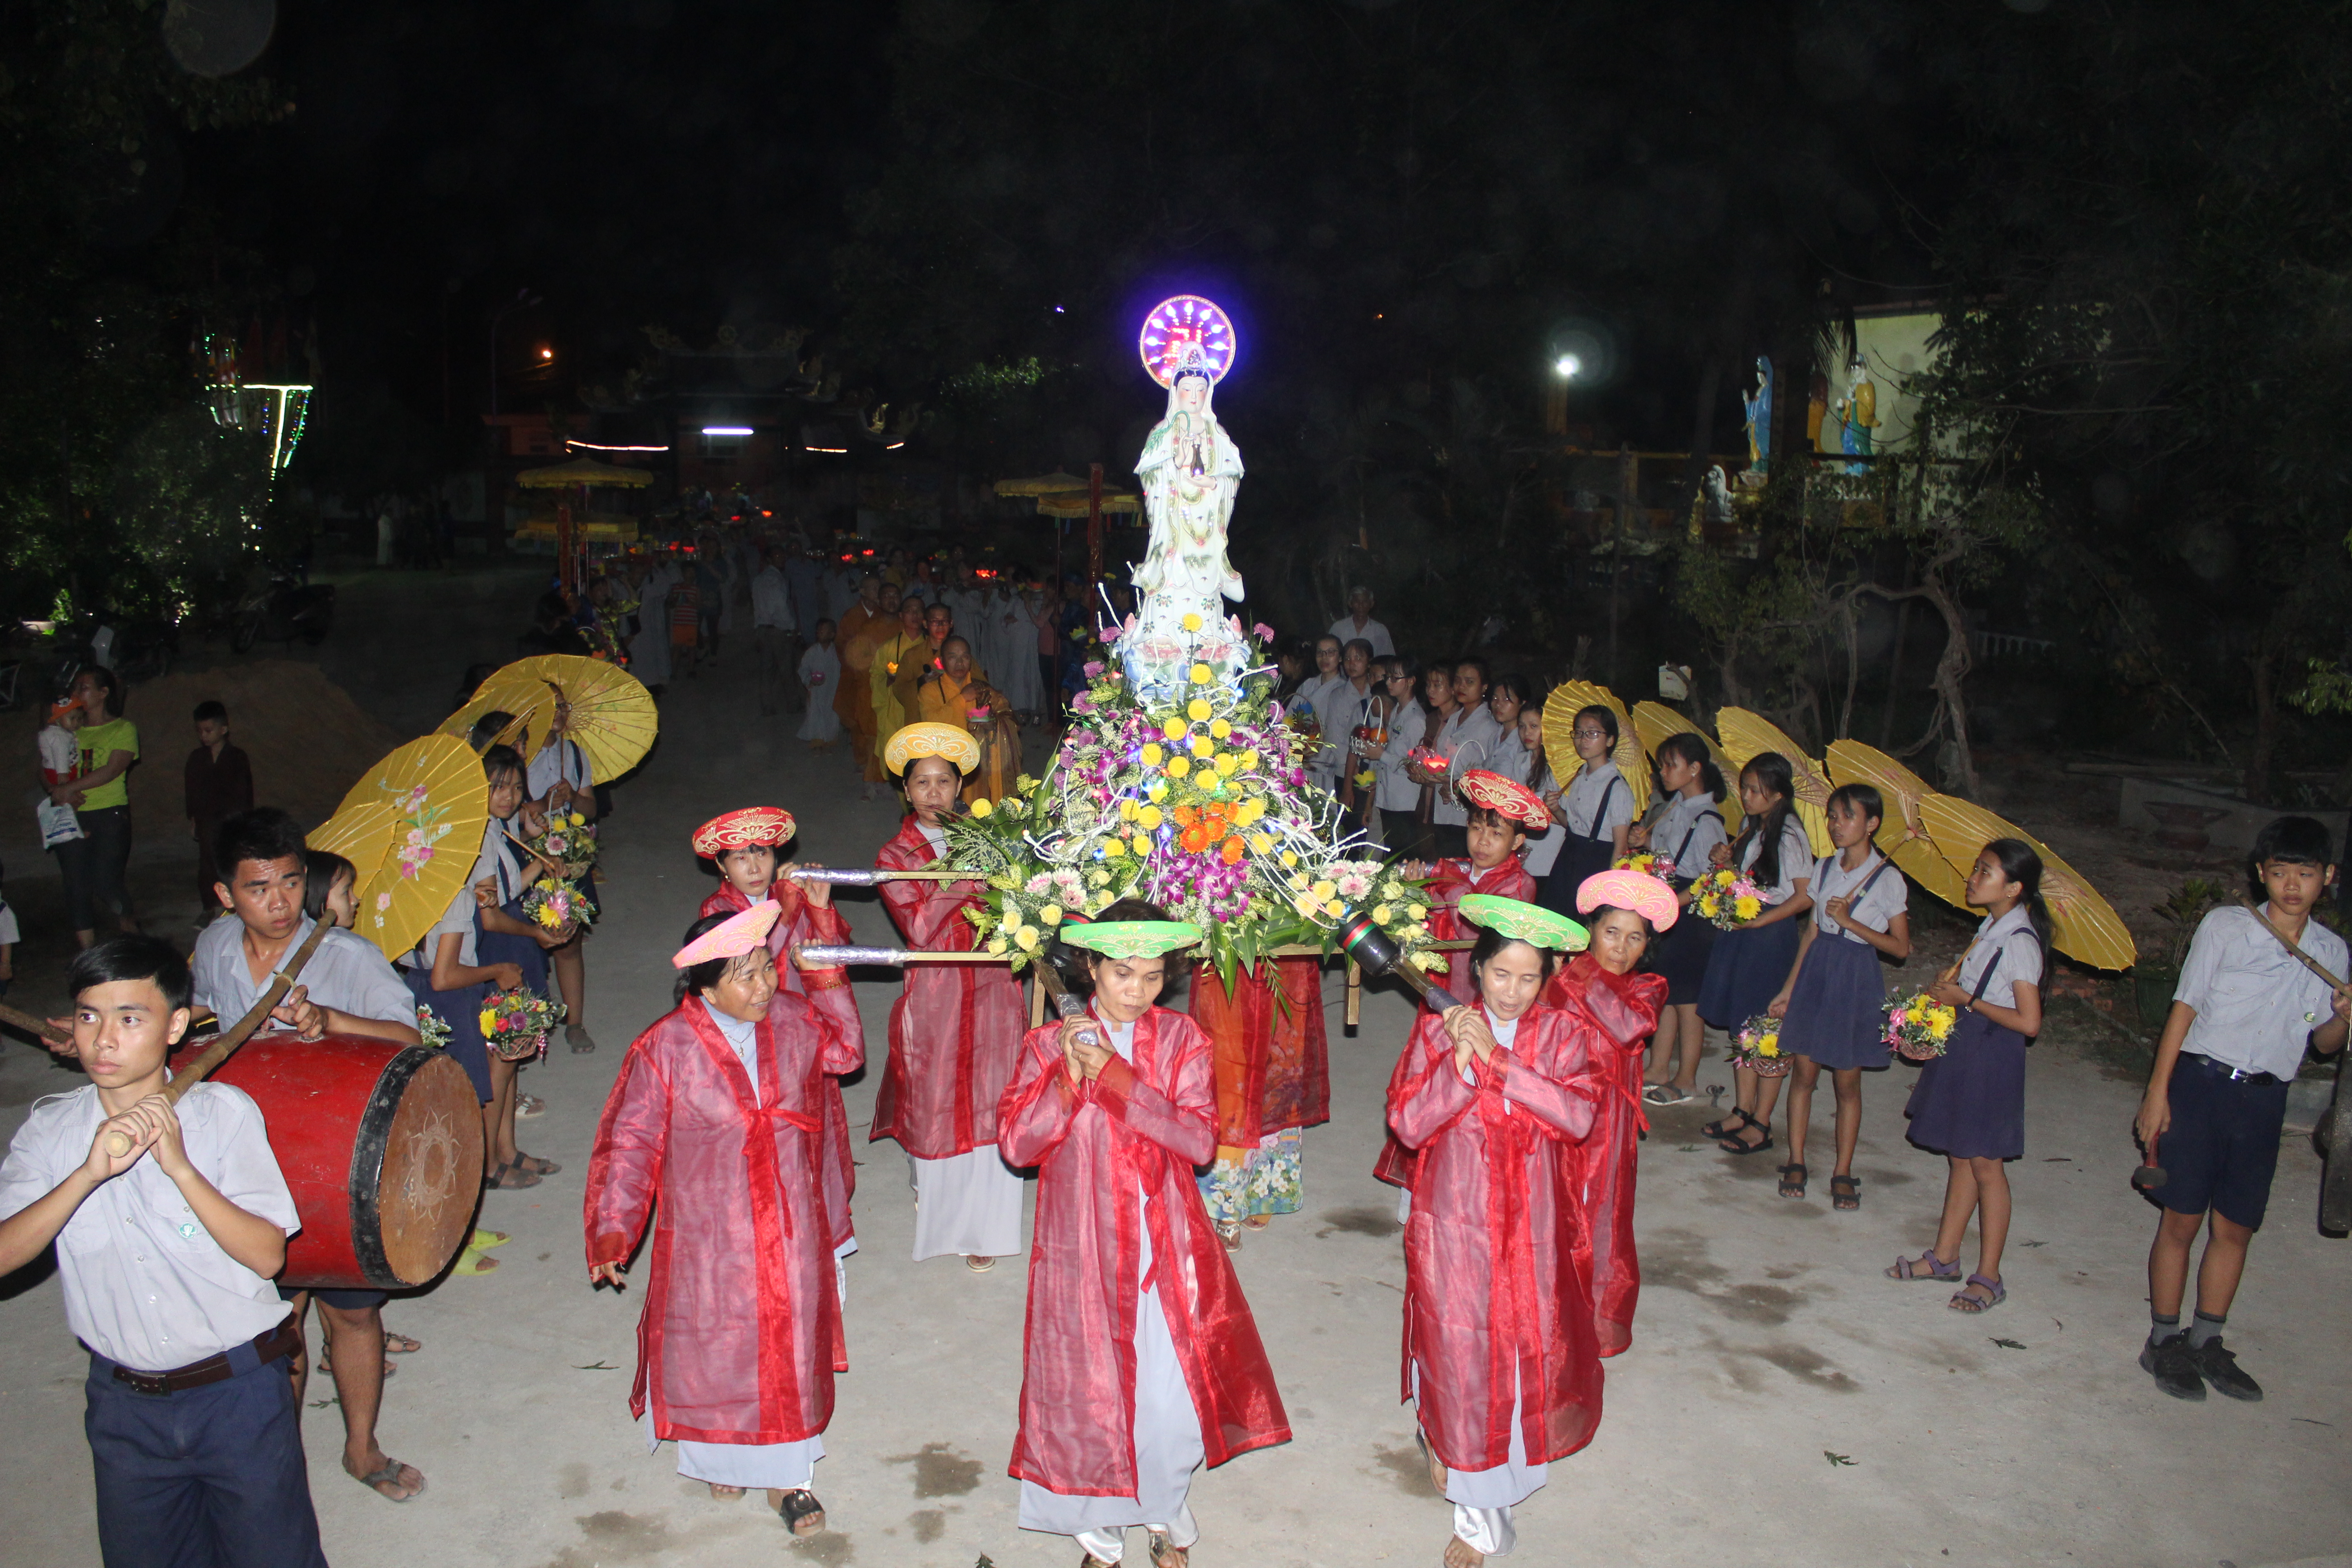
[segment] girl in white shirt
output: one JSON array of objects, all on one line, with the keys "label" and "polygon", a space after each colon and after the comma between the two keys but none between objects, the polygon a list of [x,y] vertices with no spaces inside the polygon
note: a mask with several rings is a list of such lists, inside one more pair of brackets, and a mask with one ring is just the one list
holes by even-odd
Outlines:
[{"label": "girl in white shirt", "polygon": [[1518,748],[1525,760],[1524,771],[1508,775],[1521,782],[1543,801],[1553,820],[1542,836],[1530,839],[1522,858],[1526,870],[1540,883],[1552,868],[1566,836],[1566,827],[1560,817],[1562,799],[1543,749],[1540,705],[1529,700],[1518,711],[1517,736]]},{"label": "girl in white shirt", "polygon": [[[1810,842],[1793,810],[1793,771],[1785,756],[1769,751],[1751,757],[1738,781],[1747,823],[1738,842],[1715,851],[1717,864],[1735,864],[1759,886],[1766,906],[1754,920],[1718,937],[1711,952],[1698,1003],[1699,1015],[1709,1025],[1733,1032],[1767,1010],[1794,964],[1799,941],[1798,918],[1811,910],[1813,865]],[[1750,1154],[1772,1149],[1770,1115],[1782,1080],[1735,1068],[1737,1096],[1733,1112],[1701,1130],[1727,1152]]]},{"label": "girl in white shirt", "polygon": [[1633,789],[1612,759],[1620,733],[1617,718],[1610,708],[1598,704],[1580,709],[1572,719],[1571,733],[1580,765],[1566,789],[1561,815],[1566,829],[1564,843],[1541,889],[1542,904],[1573,919],[1577,890],[1587,878],[1606,870],[1626,854],[1634,815]]},{"label": "girl in white shirt", "polygon": [[1835,1098],[1836,1164],[1829,1184],[1835,1209],[1859,1209],[1859,1184],[1851,1169],[1860,1125],[1862,1073],[1886,1068],[1891,1054],[1885,1041],[1883,954],[1899,963],[1909,956],[1907,895],[1903,877],[1872,844],[1885,812],[1880,792],[1866,784],[1848,784],[1831,794],[1825,810],[1836,853],[1816,862],[1812,888],[1816,906],[1801,931],[1796,963],[1768,1010],[1784,1019],[1780,1050],[1794,1058],[1789,1093],[1788,1139],[1790,1162],[1780,1168],[1779,1194],[1790,1199],[1805,1196],[1808,1173],[1804,1159],[1812,1092],[1822,1068],[1831,1070]]},{"label": "girl in white shirt", "polygon": [[[1719,807],[1728,790],[1705,738],[1686,731],[1661,741],[1654,754],[1661,792],[1672,797],[1664,814],[1650,826],[1633,829],[1628,847],[1648,850],[1672,861],[1679,902],[1687,910],[1690,884],[1711,868],[1713,850],[1727,842],[1724,815]],[[1647,1074],[1643,1100],[1656,1105],[1682,1104],[1691,1099],[1705,1040],[1698,1000],[1717,930],[1710,921],[1695,917],[1677,920],[1656,942],[1652,966],[1669,982]]]}]

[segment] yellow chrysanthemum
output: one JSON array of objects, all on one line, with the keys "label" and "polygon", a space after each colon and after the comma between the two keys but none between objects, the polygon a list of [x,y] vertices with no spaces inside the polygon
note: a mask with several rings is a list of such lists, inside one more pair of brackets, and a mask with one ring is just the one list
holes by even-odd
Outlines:
[{"label": "yellow chrysanthemum", "polygon": [[1164,780],[1155,779],[1147,785],[1145,793],[1149,799],[1155,802],[1163,801],[1167,795],[1168,787]]},{"label": "yellow chrysanthemum", "polygon": [[1162,726],[1162,732],[1169,741],[1181,741],[1186,738],[1190,729],[1182,718],[1171,716]]},{"label": "yellow chrysanthemum", "polygon": [[1734,901],[1734,914],[1741,921],[1752,920],[1760,912],[1761,901],[1753,896],[1742,895]]},{"label": "yellow chrysanthemum", "polygon": [[1187,743],[1192,755],[1196,758],[1206,759],[1212,754],[1214,749],[1213,742],[1204,734],[1195,733]]},{"label": "yellow chrysanthemum", "polygon": [[1102,851],[1107,858],[1122,858],[1127,852],[1126,841],[1118,837],[1110,837],[1104,840],[1101,846]]},{"label": "yellow chrysanthemum", "polygon": [[1212,681],[1214,676],[1210,667],[1204,663],[1194,663],[1189,671],[1190,680],[1196,685],[1209,685]]},{"label": "yellow chrysanthemum", "polygon": [[1160,746],[1155,742],[1147,742],[1140,750],[1140,761],[1145,766],[1155,767],[1159,766],[1164,759],[1164,753]]},{"label": "yellow chrysanthemum", "polygon": [[984,818],[991,815],[994,808],[992,804],[987,797],[980,796],[971,801],[969,807],[971,815],[976,818]]},{"label": "yellow chrysanthemum", "polygon": [[1238,768],[1238,759],[1229,752],[1216,757],[1214,764],[1217,772],[1221,777],[1230,778]]},{"label": "yellow chrysanthemum", "polygon": [[1205,699],[1194,698],[1187,705],[1186,712],[1189,719],[1196,722],[1207,721],[1211,719],[1213,711],[1211,705]]},{"label": "yellow chrysanthemum", "polygon": [[1187,613],[1181,617],[1181,626],[1185,632],[1198,632],[1202,625],[1202,617],[1196,613]]},{"label": "yellow chrysanthemum", "polygon": [[1118,815],[1122,819],[1131,821],[1138,818],[1140,808],[1137,801],[1131,798],[1121,798],[1118,806]]},{"label": "yellow chrysanthemum", "polygon": [[1160,807],[1156,805],[1146,805],[1136,810],[1135,819],[1139,826],[1146,831],[1156,831],[1161,825],[1164,819]]},{"label": "yellow chrysanthemum", "polygon": [[1192,770],[1191,758],[1181,755],[1170,758],[1166,765],[1166,770],[1170,776],[1181,779],[1189,775]]},{"label": "yellow chrysanthemum", "polygon": [[478,1015],[479,1031],[487,1037],[494,1030],[496,1019],[494,1011],[485,1008]]},{"label": "yellow chrysanthemum", "polygon": [[1211,735],[1219,740],[1229,738],[1232,732],[1232,725],[1228,721],[1221,718],[1213,721],[1210,726]]},{"label": "yellow chrysanthemum", "polygon": [[1255,748],[1249,748],[1241,752],[1241,765],[1244,770],[1254,770],[1259,764],[1260,753]]},{"label": "yellow chrysanthemum", "polygon": [[1281,852],[1280,858],[1281,864],[1286,868],[1297,867],[1298,858],[1295,851],[1286,849]]},{"label": "yellow chrysanthemum", "polygon": [[575,827],[585,826],[587,820],[584,815],[575,812],[569,815],[569,825]]},{"label": "yellow chrysanthemum", "polygon": [[1264,834],[1250,836],[1248,841],[1249,847],[1253,852],[1261,855],[1266,854],[1271,850],[1273,843],[1271,837]]},{"label": "yellow chrysanthemum", "polygon": [[1253,796],[1243,801],[1236,810],[1234,819],[1238,825],[1245,827],[1254,824],[1265,816],[1267,805],[1263,796]]}]

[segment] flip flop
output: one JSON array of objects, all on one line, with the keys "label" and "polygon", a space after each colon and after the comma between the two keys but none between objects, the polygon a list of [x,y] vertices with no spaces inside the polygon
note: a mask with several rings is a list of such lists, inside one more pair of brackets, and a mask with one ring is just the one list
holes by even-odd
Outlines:
[{"label": "flip flop", "polygon": [[450,1272],[461,1276],[478,1276],[492,1273],[499,1268],[498,1260],[469,1249],[463,1253]]},{"label": "flip flop", "polygon": [[1642,1098],[1648,1104],[1664,1107],[1683,1104],[1696,1098],[1692,1092],[1675,1088],[1670,1084],[1654,1084],[1644,1087]]},{"label": "flip flop", "polygon": [[485,1250],[506,1244],[512,1237],[507,1233],[478,1227],[472,1233],[467,1245],[471,1250]]},{"label": "flip flop", "polygon": [[404,1468],[414,1468],[396,1459],[387,1457],[385,1464],[375,1471],[354,1479],[389,1501],[402,1504],[411,1500],[425,1489],[425,1480],[420,1471],[415,1490],[403,1496],[395,1496],[382,1490],[383,1485],[405,1486],[400,1472]]},{"label": "flip flop", "polygon": [[424,1348],[422,1342],[409,1336],[388,1331],[384,1333],[386,1354],[406,1354],[413,1353]]}]

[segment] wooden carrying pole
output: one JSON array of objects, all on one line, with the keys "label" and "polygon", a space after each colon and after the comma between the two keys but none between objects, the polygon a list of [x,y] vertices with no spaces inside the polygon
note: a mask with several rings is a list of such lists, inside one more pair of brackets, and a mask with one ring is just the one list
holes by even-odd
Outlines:
[{"label": "wooden carrying pole", "polygon": [[[161,1092],[167,1104],[173,1104],[190,1089],[220,1066],[261,1026],[289,991],[330,925],[318,921],[309,937],[273,977],[269,985],[245,1016],[213,1044],[178,1069]],[[108,1152],[117,1159],[130,1152],[132,1145],[129,1136],[118,1131],[107,1135]]]},{"label": "wooden carrying pole", "polygon": [[0,1022],[14,1026],[50,1044],[62,1045],[69,1044],[71,1036],[56,1031],[47,1021],[13,1007],[0,1005]]}]

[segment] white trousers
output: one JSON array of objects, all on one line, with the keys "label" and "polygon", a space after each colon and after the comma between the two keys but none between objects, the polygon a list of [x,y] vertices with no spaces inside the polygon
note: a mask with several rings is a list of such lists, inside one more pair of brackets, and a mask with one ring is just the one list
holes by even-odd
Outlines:
[{"label": "white trousers", "polygon": [[1022,1253],[1023,1178],[1004,1164],[995,1145],[985,1143],[962,1154],[938,1160],[908,1158],[917,1206],[913,1257],[918,1261],[940,1256],[1006,1257]]}]

